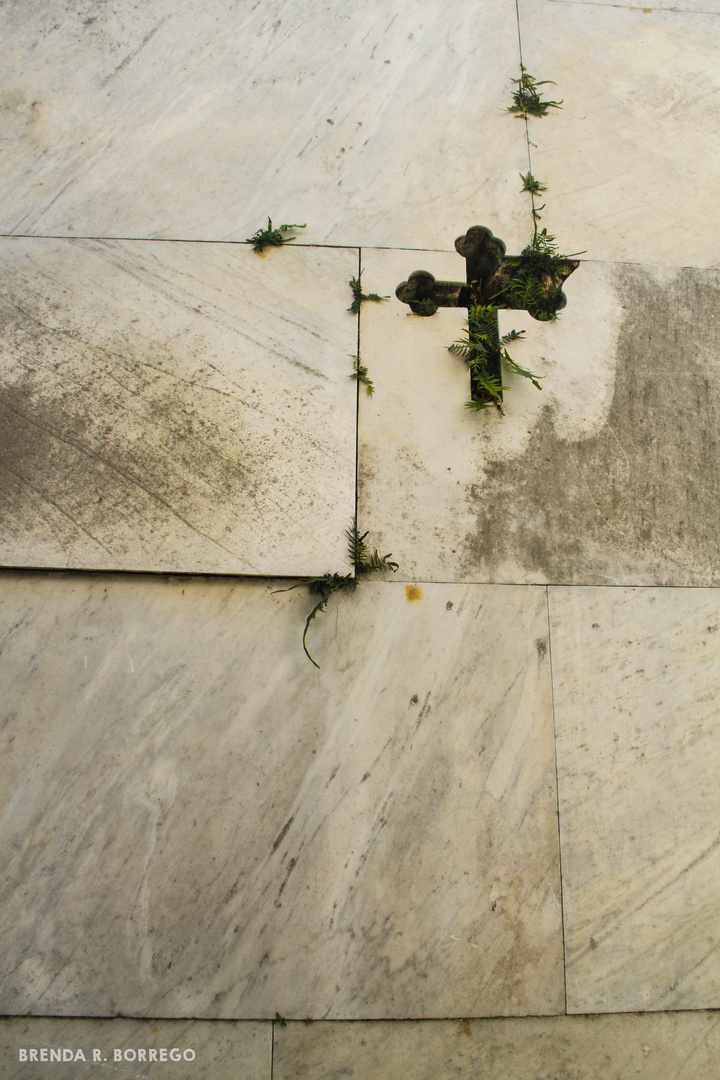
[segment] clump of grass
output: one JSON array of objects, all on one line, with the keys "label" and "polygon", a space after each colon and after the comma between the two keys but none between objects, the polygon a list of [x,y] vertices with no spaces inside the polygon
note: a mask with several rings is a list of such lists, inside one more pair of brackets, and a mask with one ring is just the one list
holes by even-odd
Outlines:
[{"label": "clump of grass", "polygon": [[290,591],[303,585],[307,586],[311,595],[320,595],[321,598],[307,617],[302,639],[303,649],[306,655],[313,665],[319,668],[307,649],[306,638],[311,623],[321,612],[325,612],[331,596],[342,591],[356,588],[362,575],[389,569],[396,573],[399,565],[391,559],[391,553],[380,557],[376,549],[371,554],[365,542],[368,532],[360,534],[357,528],[357,523],[355,519],[346,531],[348,542],[348,557],[353,566],[353,573],[345,575],[333,574],[328,573],[319,577],[306,580],[285,590],[276,591]]},{"label": "clump of grass", "polygon": [[390,297],[372,293],[365,294],[362,289],[361,278],[362,272],[361,270],[357,278],[352,278],[349,283],[353,293],[353,301],[348,310],[353,313],[359,313],[361,304],[366,301],[381,302],[390,298]]},{"label": "clump of grass", "polygon": [[513,93],[513,103],[507,110],[522,118],[529,116],[541,117],[547,115],[549,108],[561,108],[564,101],[548,101],[542,100],[538,88],[547,85],[557,85],[551,80],[537,80],[529,74],[526,68],[521,64],[521,78],[510,80],[518,87]]},{"label": "clump of grass", "polygon": [[295,239],[295,237],[285,235],[289,230],[300,228],[306,228],[306,224],[283,224],[274,230],[269,216],[267,229],[258,229],[252,237],[246,239],[246,243],[252,243],[253,249],[256,253],[260,253],[268,246],[280,246]]},{"label": "clump of grass", "polygon": [[348,377],[356,380],[364,385],[367,390],[368,396],[372,397],[375,388],[373,383],[368,377],[368,368],[361,364],[359,353],[352,357],[354,361],[354,370]]}]

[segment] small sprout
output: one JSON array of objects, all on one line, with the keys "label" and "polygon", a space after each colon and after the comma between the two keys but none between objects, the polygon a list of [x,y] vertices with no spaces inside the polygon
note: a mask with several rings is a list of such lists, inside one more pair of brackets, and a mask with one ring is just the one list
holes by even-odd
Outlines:
[{"label": "small sprout", "polygon": [[286,1027],[287,1023],[286,1019],[276,1010],[275,1018],[276,1022],[282,1027]]},{"label": "small sprout", "polygon": [[523,186],[520,192],[528,192],[533,195],[536,195],[547,190],[547,186],[536,179],[530,171],[526,175],[519,173],[520,177],[523,182]]},{"label": "small sprout", "polygon": [[513,328],[508,334],[504,335],[501,339],[501,344],[506,344],[512,341],[521,339],[521,338],[525,337],[525,330],[517,331]]},{"label": "small sprout", "polygon": [[280,246],[295,239],[293,236],[290,237],[283,235],[290,230],[298,228],[305,228],[307,224],[284,224],[273,230],[272,220],[268,217],[268,225],[267,229],[258,229],[256,233],[250,238],[246,238],[246,243],[253,243],[253,249],[256,253],[260,253],[268,246]]},{"label": "small sprout", "polygon": [[359,353],[352,357],[354,361],[354,370],[348,377],[356,380],[366,386],[368,396],[372,396],[374,392],[374,387],[373,383],[368,377],[368,371],[367,367],[361,364]]},{"label": "small sprout", "polygon": [[537,80],[527,72],[526,68],[521,64],[521,78],[511,80],[518,87],[513,93],[513,103],[507,110],[524,119],[529,115],[540,117],[547,115],[549,108],[561,108],[563,101],[543,101],[537,89],[544,85],[557,85],[551,80]]},{"label": "small sprout", "polygon": [[353,313],[358,313],[362,302],[366,301],[381,302],[390,298],[390,297],[372,293],[367,294],[363,293],[361,282],[362,271],[360,271],[358,278],[352,278],[349,283],[353,293],[353,300],[352,304],[347,310]]}]

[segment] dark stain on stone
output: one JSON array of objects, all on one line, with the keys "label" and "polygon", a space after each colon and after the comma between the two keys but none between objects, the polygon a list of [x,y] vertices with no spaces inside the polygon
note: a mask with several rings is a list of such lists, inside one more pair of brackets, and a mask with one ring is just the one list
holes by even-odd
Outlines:
[{"label": "dark stain on stone", "polygon": [[164,548],[173,533],[189,531],[228,551],[221,507],[242,497],[252,501],[276,496],[262,463],[278,448],[263,445],[262,437],[250,448],[243,434],[239,405],[243,391],[231,393],[212,387],[208,368],[175,341],[136,340],[130,335],[112,344],[89,341],[34,295],[0,299],[0,342],[5,358],[0,388],[0,514],[4,539],[51,539],[68,551],[80,534],[122,558],[123,541],[116,530]]},{"label": "dark stain on stone", "polygon": [[537,651],[539,660],[543,660],[546,656],[548,641],[544,638],[536,639],[535,644]]},{"label": "dark stain on stone", "polygon": [[617,287],[625,312],[618,343],[618,362],[614,392],[606,423],[592,438],[570,442],[555,434],[550,406],[544,407],[524,455],[512,461],[490,463],[484,483],[472,485],[467,496],[476,518],[476,526],[466,538],[463,572],[491,574],[510,556],[538,579],[558,583],[714,584],[720,582],[720,531],[717,526],[720,497],[720,460],[718,454],[718,421],[720,417],[720,322],[720,273],[684,268],[667,284],[661,284],[642,267],[618,267]]}]

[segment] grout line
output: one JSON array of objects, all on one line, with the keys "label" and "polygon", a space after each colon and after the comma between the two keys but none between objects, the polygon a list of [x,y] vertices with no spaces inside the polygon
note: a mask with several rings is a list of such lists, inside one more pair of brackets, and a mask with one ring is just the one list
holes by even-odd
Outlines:
[{"label": "grout line", "polygon": [[[607,0],[551,0],[551,2],[571,4],[576,6],[599,7],[607,7],[631,11],[638,9],[638,5],[630,3],[608,3]],[[653,6],[651,2],[650,6],[641,8],[646,13],[663,13],[667,12],[679,14],[701,14],[714,16],[718,16],[719,12],[707,10],[679,8],[675,7],[663,7]]]},{"label": "grout line", "polygon": [[[140,243],[160,243],[251,246],[245,241],[202,239],[87,236],[71,236],[55,234],[34,234],[0,233],[0,239],[14,239],[82,241],[110,241]],[[358,250],[362,247],[374,251],[404,251],[424,253],[457,254],[446,248],[411,247],[402,245],[342,244],[306,243],[292,244],[293,248],[312,248],[336,250]],[[719,272],[720,264],[702,265],[687,263],[674,264],[605,258],[579,258],[580,263],[617,266],[657,266],[664,269],[681,270],[696,270],[704,272]],[[527,118],[525,118],[526,130],[526,140],[528,144],[528,167],[531,172],[530,147]],[[579,4],[585,0],[572,0]]]},{"label": "grout line", "polygon": [[[208,238],[156,237],[51,234],[0,233],[0,239],[23,239],[79,241],[88,241],[149,243],[226,245],[247,247],[251,246],[248,240],[212,239]],[[339,250],[357,250],[360,245],[353,243],[335,244],[327,242],[304,242],[298,243],[287,241],[281,247],[304,248],[323,248]],[[374,250],[387,250],[450,253],[455,254],[449,249],[420,247],[401,245],[369,245],[362,245]]]},{"label": "grout line", "polygon": [[[518,44],[520,64],[520,73],[521,79],[524,69],[524,59],[523,55],[520,25],[519,0],[515,0],[517,27]],[[528,171],[532,176],[532,167],[529,132],[528,115],[523,116],[524,121],[527,155]],[[537,219],[535,215],[536,207],[534,194],[530,192],[533,229],[533,235],[536,236],[537,224]]]},{"label": "grout line", "polygon": [[[354,528],[358,530],[358,505],[359,449],[360,395],[361,383],[358,377],[355,381],[356,385],[356,420],[355,443],[355,489],[354,512]],[[361,302],[358,306],[357,319],[357,336],[356,340],[357,352],[357,364],[359,369],[361,361],[361,337],[360,318],[362,307]],[[358,247],[358,281],[361,281],[362,265],[362,247]],[[356,573],[355,566],[352,573]]]},{"label": "grout line", "polygon": [[270,1070],[270,1080],[273,1080],[274,1074],[274,1042],[275,1020],[271,1020],[271,1047]]},{"label": "grout line", "polygon": [[[306,581],[309,575],[295,574],[250,574],[173,570],[145,570],[114,568],[0,565],[0,579],[3,574],[101,576],[123,578],[133,576],[149,580],[166,579],[168,584],[178,580],[202,580],[228,582],[241,582],[274,583],[280,581]],[[511,588],[631,589],[706,590],[720,590],[720,583],[698,584],[666,584],[649,582],[611,583],[601,582],[595,583],[564,581],[500,581],[457,579],[434,579],[416,575],[411,577],[375,578],[375,583],[394,584],[412,583],[425,585],[470,586],[493,586]]]},{"label": "grout line", "polygon": [[548,651],[550,670],[551,704],[553,731],[553,744],[555,768],[558,840],[558,849],[560,884],[561,923],[563,972],[564,1013],[568,1016],[567,1005],[567,972],[565,926],[565,912],[562,861],[562,846],[560,812],[557,748],[557,741],[555,719],[554,678],[553,666],[549,590],[550,586],[546,586],[546,598],[548,637]]}]

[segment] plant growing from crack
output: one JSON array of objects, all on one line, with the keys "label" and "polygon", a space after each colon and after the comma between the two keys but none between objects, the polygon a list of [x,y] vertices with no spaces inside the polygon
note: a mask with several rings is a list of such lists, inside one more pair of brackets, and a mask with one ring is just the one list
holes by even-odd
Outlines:
[{"label": "plant growing from crack", "polygon": [[533,195],[539,194],[547,190],[547,186],[534,177],[530,170],[526,175],[519,173],[520,177],[523,182],[522,192],[528,192]]},{"label": "plant growing from crack", "polygon": [[374,384],[368,377],[368,370],[366,366],[362,365],[359,354],[353,355],[354,365],[354,370],[348,377],[366,386],[368,396],[372,397],[374,390]]},{"label": "plant growing from crack", "polygon": [[[465,406],[478,411],[494,406],[502,413],[502,394],[507,388],[501,382],[502,367],[531,381],[538,390],[542,389],[538,376],[513,360],[506,347],[508,343],[524,336],[524,332],[513,331],[501,338],[498,327],[499,308],[522,309],[538,321],[555,321],[565,301],[561,286],[578,265],[574,258],[560,253],[554,237],[545,228],[538,230],[538,223],[543,206],[536,206],[535,198],[548,188],[528,170],[527,174],[520,173],[521,191],[530,194],[533,225],[533,238],[518,256],[506,257],[493,279],[486,302],[469,307],[466,336],[449,347],[450,351],[463,357],[471,375],[471,397]],[[512,80],[516,87],[509,111],[525,119],[529,116],[546,116],[550,108],[561,108],[562,101],[543,101],[537,88],[550,84],[550,80],[536,80],[521,63],[521,78]]]},{"label": "plant growing from crack", "polygon": [[521,63],[521,74],[519,79],[511,79],[517,88],[513,93],[513,104],[507,107],[509,111],[521,118],[525,118],[530,115],[540,117],[547,115],[549,108],[561,108],[564,101],[543,101],[537,88],[547,85],[557,85],[551,80],[537,80],[529,74],[526,68]]},{"label": "plant growing from crack", "polygon": [[267,229],[258,229],[252,237],[246,239],[246,243],[252,243],[253,249],[256,253],[262,253],[265,247],[270,246],[280,246],[297,238],[296,237],[284,235],[290,230],[300,228],[306,228],[306,224],[283,224],[274,230],[269,216]]},{"label": "plant growing from crack", "polygon": [[364,293],[362,289],[361,279],[363,271],[360,271],[358,277],[350,280],[349,284],[353,294],[353,300],[351,305],[348,309],[349,312],[355,313],[359,313],[361,305],[365,301],[380,302],[391,298],[387,296],[381,296],[375,293]]},{"label": "plant growing from crack", "polygon": [[362,576],[379,571],[388,570],[397,571],[399,565],[391,559],[391,553],[380,557],[376,549],[371,554],[365,542],[368,532],[360,534],[355,519],[346,531],[348,542],[348,557],[353,566],[353,573],[345,575],[327,573],[319,577],[304,580],[289,588],[275,592],[291,591],[305,584],[310,593],[321,597],[307,617],[302,639],[303,651],[314,666],[319,668],[307,649],[306,638],[311,623],[321,612],[325,612],[331,596],[342,591],[356,588]]}]

